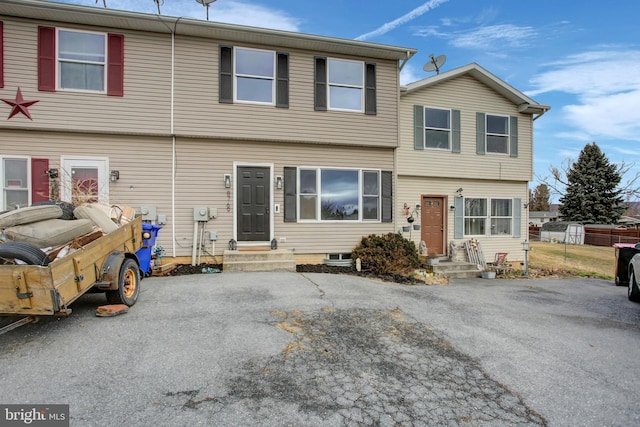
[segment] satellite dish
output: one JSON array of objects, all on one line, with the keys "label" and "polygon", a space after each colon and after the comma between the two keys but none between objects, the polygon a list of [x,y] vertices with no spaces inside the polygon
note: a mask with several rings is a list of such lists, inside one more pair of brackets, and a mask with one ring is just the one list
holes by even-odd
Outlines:
[{"label": "satellite dish", "polygon": [[196,2],[202,5],[206,8],[206,16],[207,22],[209,19],[209,5],[217,0],[196,0]]},{"label": "satellite dish", "polygon": [[444,55],[439,55],[438,57],[434,57],[434,55],[430,53],[429,58],[430,56],[430,62],[427,62],[423,67],[424,72],[429,72],[436,71],[439,75],[439,71],[442,66],[446,61],[446,56]]}]

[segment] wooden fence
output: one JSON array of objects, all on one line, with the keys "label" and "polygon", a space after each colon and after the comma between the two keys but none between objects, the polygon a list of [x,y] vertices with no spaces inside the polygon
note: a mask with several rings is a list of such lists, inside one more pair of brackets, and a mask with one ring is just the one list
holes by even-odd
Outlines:
[{"label": "wooden fence", "polygon": [[[640,242],[640,229],[634,229],[596,228],[585,226],[585,239],[584,243],[588,245],[601,246],[607,246],[609,247],[616,243],[631,243],[635,244]],[[540,241],[541,227],[529,226],[529,241]]]}]

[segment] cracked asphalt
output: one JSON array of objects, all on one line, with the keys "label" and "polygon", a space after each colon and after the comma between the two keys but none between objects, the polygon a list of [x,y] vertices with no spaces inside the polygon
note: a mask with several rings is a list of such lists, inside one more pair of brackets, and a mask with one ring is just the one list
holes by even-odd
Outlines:
[{"label": "cracked asphalt", "polygon": [[637,404],[640,375],[637,364],[640,357],[640,305],[627,302],[625,288],[618,288],[606,281],[590,279],[546,280],[454,280],[450,285],[408,286],[343,275],[278,272],[274,273],[229,273],[144,279],[140,300],[127,314],[111,318],[94,317],[95,308],[105,303],[102,295],[86,295],[73,305],[74,313],[65,319],[46,318],[0,336],[0,403],[69,403],[72,426],[136,425],[171,426],[213,425],[220,426],[543,426],[640,425],[640,411]]}]

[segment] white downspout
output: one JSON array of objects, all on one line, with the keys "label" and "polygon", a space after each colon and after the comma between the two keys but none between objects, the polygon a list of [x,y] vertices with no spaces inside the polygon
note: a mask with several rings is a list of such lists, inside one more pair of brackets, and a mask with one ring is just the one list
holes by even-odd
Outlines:
[{"label": "white downspout", "polygon": [[174,30],[171,36],[171,73],[170,118],[170,131],[172,138],[172,163],[171,186],[171,214],[172,222],[171,226],[172,232],[172,257],[176,258],[176,243],[175,198],[175,187],[176,165],[176,139],[174,131],[174,89],[175,67],[175,29],[180,18],[175,23]]}]

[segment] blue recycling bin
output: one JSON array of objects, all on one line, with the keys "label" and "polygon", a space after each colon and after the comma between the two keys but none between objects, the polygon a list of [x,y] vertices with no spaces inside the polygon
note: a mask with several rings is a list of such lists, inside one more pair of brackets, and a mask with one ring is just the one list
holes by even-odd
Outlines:
[{"label": "blue recycling bin", "polygon": [[142,226],[143,232],[149,232],[150,236],[148,239],[143,239],[143,243],[139,250],[136,252],[140,265],[140,269],[141,273],[145,276],[149,276],[151,273],[151,263],[152,251],[155,244],[158,232],[162,227],[158,225],[154,224],[143,223]]}]

